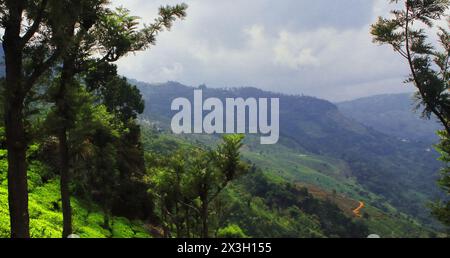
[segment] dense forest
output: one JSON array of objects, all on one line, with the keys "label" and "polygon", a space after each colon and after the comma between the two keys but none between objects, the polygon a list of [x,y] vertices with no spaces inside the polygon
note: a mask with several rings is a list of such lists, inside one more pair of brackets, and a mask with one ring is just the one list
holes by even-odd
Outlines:
[{"label": "dense forest", "polygon": [[[125,7],[114,8],[107,0],[17,0],[0,2],[0,25],[2,36],[0,58],[0,237],[25,238],[31,237],[140,238],[231,238],[266,237],[363,238],[373,233],[386,237],[427,237],[444,236],[444,228],[429,213],[426,202],[444,196],[434,186],[439,168],[438,155],[418,142],[404,144],[400,139],[368,127],[343,115],[335,104],[317,98],[274,93],[251,88],[210,89],[205,85],[199,86],[207,97],[278,98],[282,100],[281,113],[282,128],[280,143],[273,146],[259,145],[254,135],[235,134],[219,135],[174,135],[169,131],[170,102],[177,97],[191,98],[194,88],[171,82],[161,85],[151,85],[126,78],[119,74],[116,62],[129,54],[151,50],[160,33],[166,33],[188,16],[188,5],[162,6],[152,24],[144,24]],[[424,89],[421,104],[430,118],[432,113],[446,123],[448,96],[440,92],[434,100]],[[407,9],[419,20],[433,19],[447,9],[447,1],[424,1],[429,4]],[[425,85],[430,81],[443,88],[450,74],[444,72],[444,78],[437,82],[425,57],[411,62],[422,68],[412,80]],[[392,23],[381,19],[371,32],[381,42],[392,40]],[[433,215],[445,223],[447,213],[444,202],[433,205]],[[422,41],[423,35],[417,32],[414,48],[420,55],[430,54]],[[447,134],[444,130],[439,148],[443,161],[448,161]],[[445,190],[448,183],[445,171],[441,183]],[[442,41],[448,43],[449,36],[443,31]],[[389,42],[396,46],[404,46],[397,42]]]}]

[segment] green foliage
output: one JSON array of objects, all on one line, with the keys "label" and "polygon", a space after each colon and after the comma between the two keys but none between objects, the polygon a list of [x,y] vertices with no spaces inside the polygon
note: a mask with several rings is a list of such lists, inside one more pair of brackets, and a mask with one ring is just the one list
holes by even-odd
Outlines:
[{"label": "green foliage", "polygon": [[[441,138],[441,141],[436,147],[441,154],[441,159],[446,165],[441,170],[442,177],[439,181],[439,184],[444,191],[450,192],[450,139],[448,133],[445,131],[441,131],[439,134]],[[442,200],[435,203],[431,206],[433,215],[439,219],[443,223],[448,226],[450,226],[450,202],[447,197],[447,200]]]},{"label": "green foliage", "polygon": [[158,214],[166,230],[166,235],[172,234],[170,228],[175,226],[174,233],[179,237],[185,237],[198,236],[207,237],[211,230],[209,219],[214,219],[214,212],[210,205],[216,201],[226,187],[240,175],[244,174],[248,169],[246,165],[241,159],[239,150],[242,146],[243,135],[230,135],[223,137],[222,143],[214,150],[207,150],[196,147],[176,147],[172,153],[162,155],[156,152],[147,153],[148,175],[150,186],[149,192],[156,199]]},{"label": "green foliage", "polygon": [[303,238],[310,237],[326,237],[322,230],[318,219],[313,216],[309,216],[297,208],[291,207],[285,210],[281,208],[277,210],[267,205],[265,197],[252,196],[242,185],[238,184],[231,187],[226,190],[224,198],[227,204],[223,209],[223,213],[218,223],[221,227],[225,227],[230,224],[238,224],[247,236],[260,238],[267,237],[272,237],[276,238],[285,237],[299,237]]},{"label": "green foliage", "polygon": [[87,89],[95,95],[97,99],[101,101],[107,108],[109,112],[114,114],[122,121],[126,122],[132,119],[136,119],[138,114],[141,114],[144,110],[144,102],[140,93],[137,87],[128,83],[126,78],[117,75],[117,66],[105,62],[101,62],[97,63],[86,72],[86,83]]},{"label": "green foliage", "polygon": [[129,225],[129,221],[126,219],[121,218],[113,220],[112,225],[112,233],[114,237],[121,238],[131,238],[135,236],[135,232],[133,230]]},{"label": "green foliage", "polygon": [[97,43],[101,46],[100,51],[105,60],[109,62],[117,61],[119,58],[128,53],[147,49],[156,42],[156,38],[157,34],[165,29],[169,30],[172,26],[175,20],[184,18],[186,14],[187,5],[183,4],[172,6],[167,6],[159,8],[159,17],[150,25],[145,25],[143,29],[138,29],[139,22],[138,21],[139,17],[131,16],[129,10],[120,7],[113,10],[109,10],[100,16],[99,22],[95,29],[94,36],[98,41]]},{"label": "green foliage", "polygon": [[227,226],[227,227],[219,229],[217,233],[217,237],[220,238],[247,238],[246,234],[243,231],[238,225],[234,224],[231,224]]},{"label": "green foliage", "polygon": [[418,91],[418,96],[419,104],[424,107],[423,115],[429,118],[432,114],[436,115],[446,128],[448,128],[448,122],[446,118],[448,112],[447,108],[449,104],[448,86],[449,70],[448,64],[449,60],[448,57],[450,52],[449,43],[450,38],[448,33],[444,28],[440,28],[440,33],[438,33],[439,42],[442,50],[440,51],[427,41],[428,35],[426,30],[415,26],[415,22],[422,22],[427,28],[431,28],[435,22],[445,16],[450,4],[449,0],[417,1],[408,1],[405,1],[405,9],[392,11],[394,18],[388,19],[380,17],[377,23],[372,26],[372,34],[376,43],[391,45],[394,49],[397,52],[407,60],[411,70],[411,75],[408,81],[414,83]]},{"label": "green foliage", "polygon": [[245,164],[240,161],[241,155],[239,151],[243,145],[244,135],[225,135],[223,138],[223,143],[218,146],[217,151],[214,152],[216,162],[218,167],[221,171],[224,176],[226,181],[230,181],[236,178],[241,173],[245,173],[248,169]]},{"label": "green foliage", "polygon": [[[58,177],[52,180],[44,183],[41,177],[48,168],[40,162],[34,161],[30,167],[28,173],[29,177],[28,181],[30,186],[29,204],[30,214],[30,231],[31,237],[42,238],[60,238],[62,230],[62,220],[59,184]],[[111,219],[112,228],[111,232],[103,227],[103,215],[98,206],[92,204],[88,205],[83,201],[73,198],[72,201],[74,221],[74,233],[79,235],[83,238],[96,238],[115,237],[119,238],[128,237],[150,237],[141,222],[132,222],[125,218],[115,217]],[[10,235],[6,174],[6,154],[5,150],[0,150],[0,237],[6,238]]]}]

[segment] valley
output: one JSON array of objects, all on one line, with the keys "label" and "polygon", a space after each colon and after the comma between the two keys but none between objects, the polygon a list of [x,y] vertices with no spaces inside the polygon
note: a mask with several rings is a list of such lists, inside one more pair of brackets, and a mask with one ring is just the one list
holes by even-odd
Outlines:
[{"label": "valley", "polygon": [[[405,232],[428,235],[440,226],[431,219],[425,207],[428,200],[439,195],[433,180],[437,175],[439,164],[435,159],[437,155],[426,151],[423,145],[403,142],[374,130],[345,117],[331,103],[313,98],[280,95],[249,88],[222,90],[224,89],[203,89],[206,96],[235,96],[280,97],[280,143],[272,146],[260,145],[256,136],[247,136],[243,152],[244,158],[252,162],[273,180],[281,182],[294,182],[305,187],[316,197],[334,201],[347,214],[354,217],[353,210],[363,201],[366,206],[362,212],[362,218],[358,218],[366,221],[377,234],[394,237]],[[152,122],[152,126],[172,137],[197,144],[212,146],[217,138],[213,135],[191,135],[171,136],[168,124],[170,112],[164,112],[164,107],[175,96],[187,96],[191,88],[175,83],[169,83],[165,85],[153,86],[141,84],[140,88],[148,104],[144,117]],[[430,161],[417,167],[414,157],[418,155]],[[354,142],[346,142],[346,138],[351,138]],[[292,120],[291,113],[295,113],[296,117]],[[387,229],[398,229],[396,233]],[[152,96],[158,96],[156,103]]]}]

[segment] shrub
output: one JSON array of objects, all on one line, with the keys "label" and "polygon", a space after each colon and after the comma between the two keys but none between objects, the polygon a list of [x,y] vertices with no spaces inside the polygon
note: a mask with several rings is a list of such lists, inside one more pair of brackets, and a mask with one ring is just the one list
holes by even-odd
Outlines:
[{"label": "shrub", "polygon": [[219,229],[217,235],[218,238],[247,238],[247,236],[239,226],[235,224],[231,224],[227,226],[227,227]]}]

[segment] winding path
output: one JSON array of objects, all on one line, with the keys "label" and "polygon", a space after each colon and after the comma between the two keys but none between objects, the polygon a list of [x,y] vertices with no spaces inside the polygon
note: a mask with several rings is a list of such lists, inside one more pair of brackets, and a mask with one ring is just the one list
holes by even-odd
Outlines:
[{"label": "winding path", "polygon": [[360,201],[359,204],[359,205],[355,210],[354,208],[353,213],[356,215],[354,216],[361,217],[362,217],[361,212],[360,214],[361,211],[365,206],[364,202]]}]

